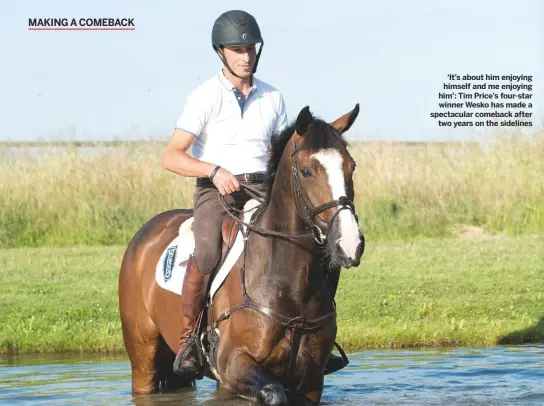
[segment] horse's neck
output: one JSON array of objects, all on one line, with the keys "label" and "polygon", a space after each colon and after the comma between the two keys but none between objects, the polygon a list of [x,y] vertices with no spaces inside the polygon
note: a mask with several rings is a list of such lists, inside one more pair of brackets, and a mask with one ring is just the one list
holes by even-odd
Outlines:
[{"label": "horse's neck", "polygon": [[[313,239],[307,237],[303,239],[287,240],[282,238],[261,236],[253,234],[248,241],[248,253],[246,267],[246,284],[248,293],[252,299],[263,305],[268,306],[279,312],[293,316],[298,315],[302,311],[308,313],[308,317],[331,311],[332,302],[321,266],[321,257],[314,252],[315,246]],[[273,193],[269,203],[257,222],[257,227],[292,234],[298,234],[308,231],[298,213],[295,204],[286,202],[286,196],[293,196],[284,190],[280,193]]]}]

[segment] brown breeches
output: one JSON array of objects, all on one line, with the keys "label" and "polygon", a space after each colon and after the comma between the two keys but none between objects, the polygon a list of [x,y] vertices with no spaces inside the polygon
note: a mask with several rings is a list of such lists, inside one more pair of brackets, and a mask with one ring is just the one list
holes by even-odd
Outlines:
[{"label": "brown breeches", "polygon": [[[222,222],[229,217],[228,213],[225,211],[218,198],[219,193],[215,186],[201,186],[197,185],[195,190],[194,199],[194,215],[193,230],[195,238],[195,244],[194,257],[198,268],[202,274],[206,275],[211,273],[220,261],[221,257],[222,235],[221,230]],[[241,210],[245,206],[243,205],[252,198],[243,189],[230,195],[225,195],[225,200],[229,205]],[[263,193],[265,192],[265,185],[262,183],[250,183],[249,186]]]}]

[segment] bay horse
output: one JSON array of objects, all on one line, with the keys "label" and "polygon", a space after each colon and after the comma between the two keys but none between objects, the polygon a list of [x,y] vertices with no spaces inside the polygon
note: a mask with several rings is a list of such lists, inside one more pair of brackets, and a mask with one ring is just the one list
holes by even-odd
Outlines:
[{"label": "bay horse", "polygon": [[[261,405],[319,404],[322,395],[326,363],[335,343],[337,329],[334,297],[341,267],[358,267],[364,250],[364,238],[360,231],[354,206],[353,173],[356,165],[342,136],[352,125],[359,112],[358,103],[353,110],[330,123],[313,116],[307,105],[286,129],[272,139],[267,170],[267,192],[260,207],[253,211],[253,218],[249,223],[234,215],[223,223],[224,256],[241,229],[245,249],[202,315],[201,343],[205,376],[218,382],[219,386],[238,396],[256,401]],[[158,214],[141,227],[129,243],[123,258],[119,278],[119,304],[124,343],[131,362],[133,394],[146,394],[195,385],[173,374],[172,367],[178,343],[180,324],[180,299],[178,295],[160,287],[155,280],[155,269],[161,255],[176,236],[181,225],[192,217],[192,209],[175,209]]]}]

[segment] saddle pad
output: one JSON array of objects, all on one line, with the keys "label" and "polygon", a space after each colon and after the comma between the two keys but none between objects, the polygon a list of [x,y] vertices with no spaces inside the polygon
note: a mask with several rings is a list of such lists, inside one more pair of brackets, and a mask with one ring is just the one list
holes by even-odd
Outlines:
[{"label": "saddle pad", "polygon": [[194,235],[191,229],[193,218],[191,217],[180,226],[179,234],[167,247],[163,252],[157,264],[155,274],[158,285],[162,288],[177,294],[181,296],[182,290],[182,285],[186,270],[186,264],[189,257],[194,251]]}]

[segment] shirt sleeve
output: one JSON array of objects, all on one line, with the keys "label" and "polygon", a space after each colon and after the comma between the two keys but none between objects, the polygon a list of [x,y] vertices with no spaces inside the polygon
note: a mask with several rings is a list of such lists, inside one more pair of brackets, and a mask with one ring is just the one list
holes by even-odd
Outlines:
[{"label": "shirt sleeve", "polygon": [[198,137],[202,131],[207,121],[207,112],[200,100],[197,93],[193,92],[187,98],[181,115],[176,123],[176,128],[189,133],[196,137]]},{"label": "shirt sleeve", "polygon": [[288,120],[285,103],[283,98],[280,93],[279,98],[279,107],[277,116],[274,130],[274,134],[278,134],[286,128],[288,124]]}]

